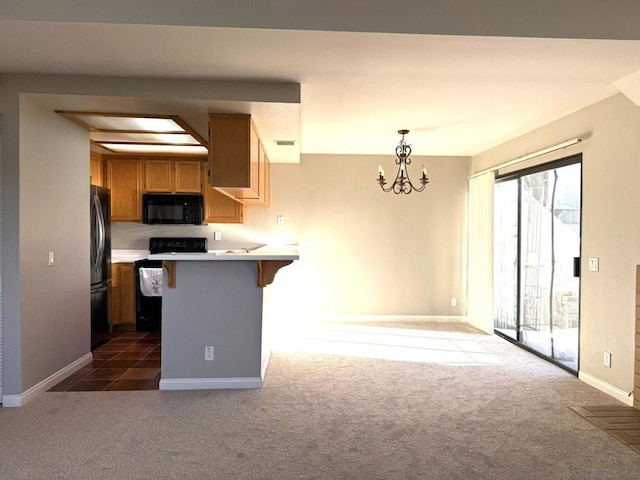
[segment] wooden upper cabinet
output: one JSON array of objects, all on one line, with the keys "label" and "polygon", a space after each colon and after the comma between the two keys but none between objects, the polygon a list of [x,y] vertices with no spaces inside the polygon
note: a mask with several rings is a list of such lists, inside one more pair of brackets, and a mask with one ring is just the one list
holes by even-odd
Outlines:
[{"label": "wooden upper cabinet", "polygon": [[202,178],[202,167],[201,162],[175,160],[174,165],[175,193],[201,193],[203,185]]},{"label": "wooden upper cabinet", "polygon": [[173,162],[170,160],[145,160],[144,164],[145,168],[144,175],[144,191],[152,193],[173,193]]},{"label": "wooden upper cabinet", "polygon": [[204,197],[205,223],[245,223],[246,208],[243,204],[212,188],[208,185],[205,189]]},{"label": "wooden upper cabinet", "polygon": [[96,152],[90,152],[90,177],[92,185],[103,186],[102,171],[102,155]]},{"label": "wooden upper cabinet", "polygon": [[262,199],[265,206],[270,206],[270,163],[265,150],[262,143],[260,143],[260,161],[259,165],[260,167],[259,171],[260,191],[263,192]]},{"label": "wooden upper cabinet", "polygon": [[269,157],[265,157],[265,203],[268,207],[270,205],[271,191],[271,177],[270,162],[268,158]]},{"label": "wooden upper cabinet", "polygon": [[209,114],[209,154],[210,186],[222,191],[246,205],[253,206],[268,206],[268,202],[265,202],[266,186],[267,177],[265,175],[266,155],[260,153],[263,148],[259,135],[250,115],[242,114]]},{"label": "wooden upper cabinet", "polygon": [[169,159],[149,159],[145,160],[144,191],[150,193],[202,193],[202,177],[201,158],[196,158],[191,160]]},{"label": "wooden upper cabinet", "polygon": [[[246,218],[246,206],[236,200],[205,184],[204,187],[204,223],[244,223]],[[208,171],[206,162],[202,166],[203,173],[206,177]]]},{"label": "wooden upper cabinet", "polygon": [[138,222],[142,221],[142,195],[143,173],[143,162],[139,159],[107,159],[105,169],[106,178],[105,181],[105,186],[111,189],[111,221],[133,221]]}]

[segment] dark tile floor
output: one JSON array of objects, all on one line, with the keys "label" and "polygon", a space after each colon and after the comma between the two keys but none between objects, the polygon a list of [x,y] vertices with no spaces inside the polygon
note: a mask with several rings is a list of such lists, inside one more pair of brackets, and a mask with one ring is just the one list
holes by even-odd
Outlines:
[{"label": "dark tile floor", "polygon": [[93,362],[65,379],[51,388],[49,392],[74,391],[103,391],[126,390],[155,390],[159,389],[160,371],[160,334],[156,332],[149,333],[143,332],[117,332],[112,334],[112,340],[93,351]]}]

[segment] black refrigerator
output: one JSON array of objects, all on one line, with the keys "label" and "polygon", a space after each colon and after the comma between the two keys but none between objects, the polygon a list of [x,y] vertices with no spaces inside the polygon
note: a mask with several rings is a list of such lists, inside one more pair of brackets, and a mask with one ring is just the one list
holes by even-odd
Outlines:
[{"label": "black refrigerator", "polygon": [[90,190],[90,222],[91,234],[90,253],[91,275],[91,346],[92,350],[107,342],[110,338],[109,309],[109,303],[111,283],[111,265],[110,190],[99,186],[91,185]]}]

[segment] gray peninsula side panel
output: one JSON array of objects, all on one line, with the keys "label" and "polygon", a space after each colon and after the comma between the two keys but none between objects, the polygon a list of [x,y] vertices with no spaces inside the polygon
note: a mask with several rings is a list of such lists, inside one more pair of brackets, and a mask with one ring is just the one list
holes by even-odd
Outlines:
[{"label": "gray peninsula side panel", "polygon": [[[167,274],[165,269],[164,276],[162,311],[162,379],[233,378],[260,377],[263,289],[257,286],[257,261],[234,261],[224,262],[202,261],[178,261],[176,268],[176,288],[167,288]],[[205,361],[205,346],[214,346],[214,361]]]}]

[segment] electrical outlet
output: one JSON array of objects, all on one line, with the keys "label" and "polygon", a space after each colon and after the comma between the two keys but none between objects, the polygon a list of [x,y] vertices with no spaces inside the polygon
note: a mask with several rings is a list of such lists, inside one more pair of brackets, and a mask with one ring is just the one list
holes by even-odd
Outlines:
[{"label": "electrical outlet", "polygon": [[588,269],[589,271],[598,272],[599,270],[599,258],[597,257],[590,257],[588,260]]},{"label": "electrical outlet", "polygon": [[214,232],[214,241],[220,241],[221,239],[221,232],[217,231],[218,232]]},{"label": "electrical outlet", "polygon": [[205,346],[205,360],[208,361],[213,361],[214,359],[214,347],[212,346]]},{"label": "electrical outlet", "polygon": [[605,351],[604,353],[603,362],[604,366],[608,368],[611,368],[611,353]]},{"label": "electrical outlet", "polygon": [[278,215],[277,218],[277,225],[284,225],[284,216],[282,215]]},{"label": "electrical outlet", "polygon": [[451,299],[451,305],[452,307],[456,307],[457,305],[457,298],[453,297]]}]

